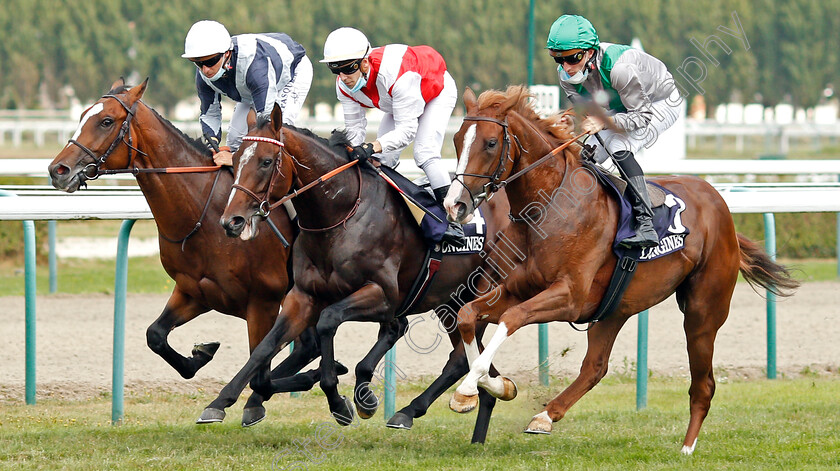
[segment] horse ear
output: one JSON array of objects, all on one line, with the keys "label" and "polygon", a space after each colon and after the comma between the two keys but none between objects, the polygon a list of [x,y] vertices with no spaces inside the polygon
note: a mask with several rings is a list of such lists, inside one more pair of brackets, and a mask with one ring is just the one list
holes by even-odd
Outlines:
[{"label": "horse ear", "polygon": [[464,92],[463,97],[464,103],[467,110],[467,114],[470,115],[474,114],[473,112],[477,107],[477,99],[475,93],[470,89],[472,88],[467,87]]},{"label": "horse ear", "polygon": [[279,104],[275,102],[274,107],[271,114],[271,121],[275,134],[278,134],[282,127],[282,110]]},{"label": "horse ear", "polygon": [[128,94],[130,98],[129,101],[133,103],[140,99],[143,95],[146,89],[148,82],[149,78],[147,77],[141,84],[134,87],[129,90]]},{"label": "horse ear", "polygon": [[125,81],[123,77],[121,77],[113,83],[108,91],[112,91],[125,85]]}]

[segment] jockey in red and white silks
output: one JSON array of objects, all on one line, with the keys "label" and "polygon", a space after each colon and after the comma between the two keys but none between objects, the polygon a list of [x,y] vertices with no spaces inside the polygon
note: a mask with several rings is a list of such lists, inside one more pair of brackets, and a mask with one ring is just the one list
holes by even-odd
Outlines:
[{"label": "jockey in red and white silks", "polygon": [[365,115],[365,108],[377,108],[385,112],[377,133],[377,139],[383,148],[377,155],[383,164],[393,167],[397,166],[400,152],[414,141],[414,161],[427,175],[433,190],[450,184],[450,178],[441,160],[441,151],[448,122],[457,101],[457,89],[441,55],[429,46],[410,47],[399,43],[372,49],[368,56],[370,65],[366,85],[356,92],[345,89],[338,77],[336,83],[336,93],[343,107],[346,131],[353,145],[358,145],[365,141],[367,121]]}]

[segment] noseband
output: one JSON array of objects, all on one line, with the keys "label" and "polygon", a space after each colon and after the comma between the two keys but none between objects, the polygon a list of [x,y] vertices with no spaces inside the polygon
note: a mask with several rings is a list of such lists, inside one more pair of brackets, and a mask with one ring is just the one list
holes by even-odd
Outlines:
[{"label": "noseband", "polygon": [[[145,156],[148,155],[133,146],[130,134],[130,123],[134,116],[139,100],[137,100],[130,108],[119,98],[115,95],[107,94],[101,98],[114,98],[125,110],[127,115],[117,135],[110,145],[106,152],[97,157],[92,150],[77,141],[69,138],[68,142],[77,146],[94,160],[87,164],[79,174],[82,185],[87,180],[94,180],[102,176],[101,167],[121,142],[126,144],[128,148],[129,158],[129,168],[133,159],[132,150],[137,153]],[[127,142],[125,139],[127,135]]]}]

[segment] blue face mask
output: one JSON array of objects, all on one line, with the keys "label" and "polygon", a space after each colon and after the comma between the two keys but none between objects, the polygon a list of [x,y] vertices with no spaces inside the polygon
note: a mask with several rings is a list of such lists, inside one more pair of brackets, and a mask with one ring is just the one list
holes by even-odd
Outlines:
[{"label": "blue face mask", "polygon": [[367,81],[365,74],[360,74],[360,77],[352,88],[348,87],[343,81],[339,79],[338,83],[341,88],[346,92],[351,94],[356,92],[360,90],[360,89],[364,87]]},{"label": "blue face mask", "polygon": [[588,75],[588,68],[586,67],[579,71],[573,76],[571,76],[563,69],[562,64],[558,66],[558,72],[562,81],[573,84],[579,84],[585,81]]}]

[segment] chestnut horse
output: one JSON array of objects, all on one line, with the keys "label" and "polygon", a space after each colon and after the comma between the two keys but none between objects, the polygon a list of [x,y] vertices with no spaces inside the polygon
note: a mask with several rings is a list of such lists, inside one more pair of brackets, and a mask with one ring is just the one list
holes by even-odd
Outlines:
[{"label": "chestnut horse", "polygon": [[[552,321],[585,322],[592,317],[603,296],[617,261],[611,247],[617,230],[618,204],[597,182],[593,174],[581,164],[577,142],[543,164],[523,174],[517,174],[573,136],[563,117],[540,119],[529,105],[529,95],[524,87],[509,87],[506,92],[486,91],[477,99],[470,89],[463,94],[468,114],[455,138],[459,161],[458,174],[444,202],[450,219],[465,223],[475,204],[500,187],[506,188],[512,215],[524,216],[539,203],[546,210],[538,225],[516,221],[504,231],[525,256],[499,285],[487,294],[465,305],[459,313],[459,326],[472,368],[449,402],[452,409],[463,413],[473,409],[478,386],[486,387],[488,366],[504,340],[525,325]],[[691,454],[715,390],[712,361],[716,333],[728,316],[730,301],[739,271],[752,284],[776,291],[798,287],[785,268],[775,262],[756,244],[736,232],[728,207],[716,190],[702,179],[685,175],[652,179],[686,202],[681,222],[691,230],[681,251],[640,264],[618,308],[588,330],[588,347],[578,378],[531,420],[525,433],[550,433],[555,422],[606,374],[610,352],[619,330],[631,316],[668,298],[673,292],[685,317],[684,325],[691,373],[690,398],[690,420],[681,452]],[[481,354],[473,339],[476,318],[500,325]]]},{"label": "chestnut horse", "polygon": [[[286,298],[275,325],[242,369],[204,412],[211,417],[232,404],[258,367],[267,361],[307,327],[316,325],[321,345],[321,385],[333,415],[340,424],[347,426],[353,419],[352,404],[338,394],[338,381],[333,367],[334,339],[338,326],[347,321],[380,322],[382,332],[398,324],[397,334],[377,349],[380,359],[404,332],[405,317],[395,318],[396,310],[407,295],[423,263],[426,245],[402,198],[368,167],[351,166],[344,133],[335,133],[331,144],[307,131],[282,125],[282,112],[276,105],[270,118],[251,126],[243,144],[234,156],[236,183],[222,220],[231,236],[255,234],[254,216],[294,188],[296,196],[293,200],[301,229],[293,250],[294,286]],[[400,428],[410,428],[412,418],[423,414],[430,403],[466,373],[468,367],[455,326],[455,313],[462,303],[476,295],[464,293],[464,284],[472,285],[479,294],[490,288],[486,278],[468,280],[488,254],[445,255],[440,269],[425,297],[411,312],[420,313],[437,307],[438,316],[446,318],[455,348],[441,376],[430,388],[423,403],[414,402],[392,419],[389,425]],[[492,241],[496,232],[508,224],[506,200],[501,199],[483,206],[487,240]],[[369,364],[367,371],[358,370],[354,397],[359,415],[365,419],[372,414],[371,405],[362,400],[373,396],[368,387],[372,371]],[[486,420],[479,415],[473,442],[482,442],[494,399],[487,394]],[[503,399],[512,399],[516,388],[503,378],[495,378],[502,387],[496,394]],[[335,175],[319,185],[325,174]],[[349,168],[341,173],[332,172],[342,166]],[[448,310],[452,316],[440,315]]]},{"label": "chestnut horse", "polygon": [[[53,187],[73,193],[88,179],[94,178],[107,169],[139,169],[136,179],[153,213],[159,236],[161,264],[176,284],[162,313],[147,330],[147,344],[184,378],[192,378],[199,369],[211,360],[219,346],[217,342],[196,345],[190,357],[182,356],[167,343],[167,336],[171,331],[210,309],[246,319],[250,350],[254,349],[272,326],[291,281],[288,264],[290,250],[270,231],[250,242],[228,238],[217,222],[228,198],[232,177],[229,171],[198,173],[141,173],[149,168],[207,166],[213,164],[209,150],[198,141],[188,138],[140,100],[147,82],[129,89],[119,79],[109,92],[84,112],[78,129],[69,143],[56,157],[49,167]],[[297,344],[293,355],[276,369],[275,378],[292,375],[319,355],[313,331]],[[264,418],[263,397],[255,393],[248,401],[243,417],[243,425],[250,425]],[[271,218],[288,241],[293,240],[293,229],[286,211],[277,211]],[[311,372],[308,386],[297,384],[292,387],[308,389],[318,380]]]}]

